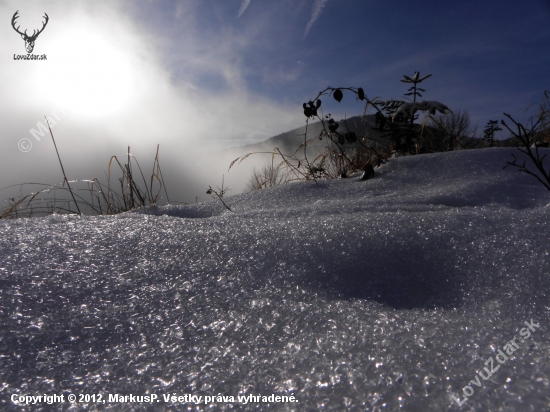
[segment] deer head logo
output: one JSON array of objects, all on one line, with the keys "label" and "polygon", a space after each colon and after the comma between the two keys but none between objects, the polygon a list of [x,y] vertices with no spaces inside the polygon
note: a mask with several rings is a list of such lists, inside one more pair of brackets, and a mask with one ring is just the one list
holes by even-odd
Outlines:
[{"label": "deer head logo", "polygon": [[27,35],[27,30],[24,32],[19,31],[19,26],[16,28],[15,26],[16,20],[19,16],[18,15],[18,11],[16,11],[12,19],[12,26],[17,33],[19,33],[25,42],[25,46],[28,54],[32,53],[36,39],[41,32],[43,31],[47,24],[49,19],[48,15],[45,12],[45,21],[42,28],[38,32],[34,30],[32,35],[30,36]]}]

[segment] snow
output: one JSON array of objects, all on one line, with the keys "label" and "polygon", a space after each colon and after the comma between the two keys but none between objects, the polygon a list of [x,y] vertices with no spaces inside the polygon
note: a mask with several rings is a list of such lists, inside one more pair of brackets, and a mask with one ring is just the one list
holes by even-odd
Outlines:
[{"label": "snow", "polygon": [[[417,111],[420,110],[426,112],[431,115],[435,115],[437,111],[438,111],[444,114],[450,110],[447,106],[439,102],[435,101],[426,101],[424,100],[420,102],[402,103],[392,116],[394,120],[398,115],[402,115],[405,119],[409,119],[414,116]],[[386,101],[386,106],[390,101]]]},{"label": "snow", "polygon": [[[160,403],[101,403],[99,410],[202,410],[543,411],[550,406],[549,296],[550,285],[549,192],[531,177],[503,167],[515,149],[497,148],[394,158],[376,170],[374,179],[361,182],[358,177],[331,181],[303,182],[225,198],[232,214],[218,200],[186,206],[152,207],[112,217],[53,216],[42,218],[0,221],[0,366],[2,410],[23,410],[10,401],[10,395],[83,394],[159,395]],[[295,395],[296,403],[223,403],[164,402],[162,394],[186,396]],[[514,338],[518,347],[486,381],[479,377],[488,360]],[[539,326],[520,344],[520,331],[531,321]],[[93,405],[78,403],[70,410],[90,410]],[[51,410],[48,404],[36,404],[33,410]],[[469,384],[474,393],[467,397],[462,389]]]}]

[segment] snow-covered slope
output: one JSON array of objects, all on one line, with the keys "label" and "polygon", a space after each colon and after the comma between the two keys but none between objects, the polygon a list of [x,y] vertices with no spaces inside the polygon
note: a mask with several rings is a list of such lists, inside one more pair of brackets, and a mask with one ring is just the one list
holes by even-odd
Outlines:
[{"label": "snow-covered slope", "polygon": [[[205,396],[222,395],[235,398],[213,399],[209,410],[498,411],[541,411],[550,409],[550,298],[550,195],[531,177],[503,167],[513,149],[487,149],[397,158],[379,168],[374,179],[361,183],[357,178],[334,181],[304,182],[226,198],[233,214],[216,201],[186,206],[153,207],[113,217],[61,217],[0,221],[0,373],[2,410],[19,410],[9,398],[13,395],[74,394],[102,394],[106,410],[206,410]],[[294,395],[294,403],[239,402],[238,395]],[[153,405],[109,402],[109,395],[159,395]],[[163,399],[163,394],[202,396],[200,405]],[[77,403],[77,408],[90,409],[91,405]]]}]

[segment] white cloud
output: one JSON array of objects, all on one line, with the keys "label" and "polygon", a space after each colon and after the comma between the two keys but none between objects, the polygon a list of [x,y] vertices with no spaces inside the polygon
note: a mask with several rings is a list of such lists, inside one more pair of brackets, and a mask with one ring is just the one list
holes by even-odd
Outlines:
[{"label": "white cloud", "polygon": [[249,5],[251,1],[252,0],[243,0],[243,1],[239,10],[239,12],[237,18],[238,18],[242,15]]},{"label": "white cloud", "polygon": [[313,6],[312,11],[311,17],[305,29],[303,38],[305,38],[308,34],[313,25],[318,19],[320,17],[322,10],[326,4],[328,0],[315,0],[315,2]]},{"label": "white cloud", "polygon": [[264,69],[262,74],[263,76],[263,80],[267,83],[276,84],[280,83],[293,82],[297,81],[300,77],[306,64],[301,61],[297,61],[295,65],[291,67],[275,67],[273,68],[269,67]]}]

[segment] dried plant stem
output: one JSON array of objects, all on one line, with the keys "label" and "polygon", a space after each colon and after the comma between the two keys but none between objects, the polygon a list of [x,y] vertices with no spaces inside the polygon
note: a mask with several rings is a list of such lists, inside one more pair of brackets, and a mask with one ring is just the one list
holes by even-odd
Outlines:
[{"label": "dried plant stem", "polygon": [[220,188],[218,187],[219,192],[213,189],[212,189],[210,185],[209,188],[206,193],[210,195],[215,199],[218,198],[226,209],[227,208],[231,213],[232,211],[223,200],[223,198],[226,192],[231,189],[227,188],[224,188],[224,176],[222,176],[222,187]]},{"label": "dried plant stem", "polygon": [[56,144],[49,122],[46,116],[45,117],[54,145],[59,161],[62,171],[64,177],[64,181],[66,182],[78,212],[79,215],[82,215],[77,202],[75,198],[65,173],[59,153]]}]

